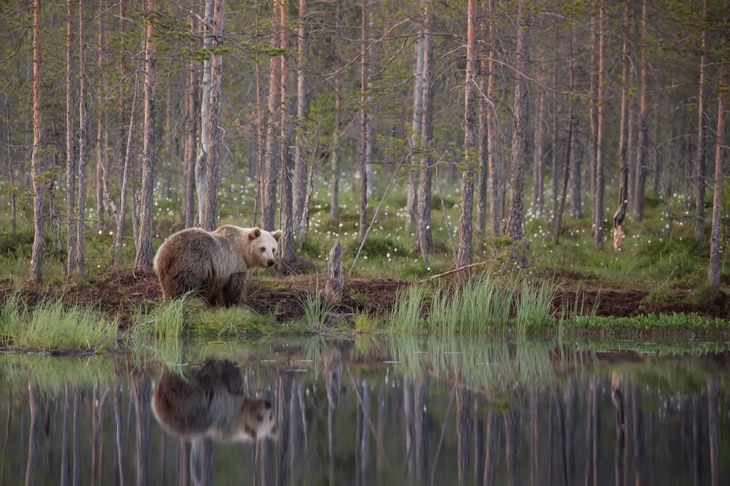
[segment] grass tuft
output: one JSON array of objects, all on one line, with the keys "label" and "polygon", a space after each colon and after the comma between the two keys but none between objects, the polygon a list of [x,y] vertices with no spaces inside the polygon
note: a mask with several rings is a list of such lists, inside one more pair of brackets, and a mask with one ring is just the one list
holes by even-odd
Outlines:
[{"label": "grass tuft", "polygon": [[65,305],[60,301],[41,303],[31,311],[15,296],[11,296],[0,309],[0,346],[18,350],[75,351],[81,350],[97,352],[113,348],[117,339],[118,322],[115,318],[111,320],[98,310]]}]

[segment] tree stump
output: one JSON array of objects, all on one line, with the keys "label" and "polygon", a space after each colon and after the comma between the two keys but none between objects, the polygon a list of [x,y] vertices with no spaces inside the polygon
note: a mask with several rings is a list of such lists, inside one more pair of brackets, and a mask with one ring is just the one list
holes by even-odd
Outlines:
[{"label": "tree stump", "polygon": [[339,303],[342,298],[344,283],[344,275],[342,269],[342,248],[339,242],[333,246],[330,252],[327,269],[328,278],[322,292],[322,297],[331,305],[335,305]]}]

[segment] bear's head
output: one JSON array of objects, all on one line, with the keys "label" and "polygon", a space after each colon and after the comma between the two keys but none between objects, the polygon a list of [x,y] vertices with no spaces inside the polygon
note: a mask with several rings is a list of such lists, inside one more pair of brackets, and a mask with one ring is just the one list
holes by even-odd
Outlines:
[{"label": "bear's head", "polygon": [[277,429],[274,410],[270,401],[263,399],[246,399],[241,408],[238,414],[236,426],[236,438],[240,440],[249,440],[253,441],[266,437],[277,438]]},{"label": "bear's head", "polygon": [[256,227],[248,231],[248,259],[247,263],[249,267],[272,267],[275,263],[275,259],[277,252],[278,242],[282,234],[281,230],[269,232]]}]

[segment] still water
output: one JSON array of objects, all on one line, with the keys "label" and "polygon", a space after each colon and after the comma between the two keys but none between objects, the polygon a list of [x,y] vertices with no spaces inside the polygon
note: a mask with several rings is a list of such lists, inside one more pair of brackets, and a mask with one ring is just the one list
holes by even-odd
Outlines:
[{"label": "still water", "polygon": [[523,341],[503,342],[466,337],[449,339],[345,340],[253,341],[173,344],[115,357],[66,358],[0,354],[0,484],[34,484],[163,485],[172,484],[367,484],[660,485],[725,484],[730,476],[730,417],[728,352],[715,346],[560,343]]}]

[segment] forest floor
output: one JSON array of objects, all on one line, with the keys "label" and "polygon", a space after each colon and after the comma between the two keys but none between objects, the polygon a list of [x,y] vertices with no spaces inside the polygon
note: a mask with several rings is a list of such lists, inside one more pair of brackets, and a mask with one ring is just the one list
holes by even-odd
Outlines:
[{"label": "forest floor", "polygon": [[[577,295],[584,313],[602,316],[625,317],[653,314],[695,314],[708,317],[726,319],[730,318],[730,296],[721,291],[708,299],[692,299],[693,289],[669,289],[662,299],[652,299],[648,290],[635,288],[610,288],[574,274],[551,275],[557,291],[553,300],[553,312],[558,317],[563,309],[572,309]],[[28,284],[16,285],[9,279],[0,280],[0,302],[4,302],[11,293],[18,292],[22,300],[32,307],[41,302],[61,299],[68,303],[95,307],[111,316],[119,316],[122,327],[128,327],[132,321],[135,311],[142,307],[153,305],[161,301],[161,290],[155,274],[135,272],[129,269],[111,269],[100,276],[82,282],[59,286],[32,286]],[[325,283],[322,275],[309,274],[303,275],[259,278],[254,275],[248,282],[243,303],[257,313],[274,315],[278,321],[283,322],[300,318],[304,313],[302,302]],[[384,317],[391,311],[399,291],[413,284],[409,280],[352,278],[346,281],[342,302],[336,310],[337,314],[345,316],[361,313]],[[597,311],[592,310],[598,300]]]}]

